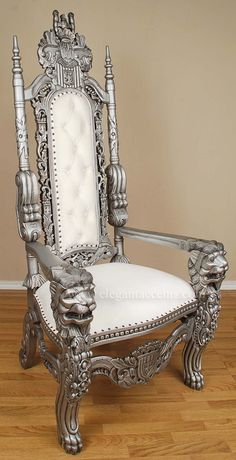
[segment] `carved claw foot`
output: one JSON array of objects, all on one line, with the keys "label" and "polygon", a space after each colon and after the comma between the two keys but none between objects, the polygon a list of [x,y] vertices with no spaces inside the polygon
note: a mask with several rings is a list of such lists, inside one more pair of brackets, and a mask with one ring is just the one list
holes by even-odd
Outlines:
[{"label": "carved claw foot", "polygon": [[185,377],[185,385],[186,385],[195,390],[199,390],[203,389],[204,385],[204,379],[202,373],[199,371],[193,371],[192,374]]},{"label": "carved claw foot", "polygon": [[201,358],[205,347],[203,346],[201,347],[196,345],[193,339],[191,338],[185,347],[183,352],[184,370],[184,381],[186,385],[193,389],[197,390],[201,390],[204,386],[204,380],[203,376],[201,372]]},{"label": "carved claw foot", "polygon": [[59,442],[64,449],[66,453],[68,453],[74,455],[80,452],[82,448],[82,441],[81,437],[79,433],[74,433],[76,434],[59,435]]}]

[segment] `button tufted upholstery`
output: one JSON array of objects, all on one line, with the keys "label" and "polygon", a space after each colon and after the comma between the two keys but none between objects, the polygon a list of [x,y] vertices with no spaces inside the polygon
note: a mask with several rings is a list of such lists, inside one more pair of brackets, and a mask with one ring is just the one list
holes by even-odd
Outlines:
[{"label": "button tufted upholstery", "polygon": [[78,90],[67,89],[55,93],[50,103],[50,120],[52,135],[52,156],[50,164],[52,187],[55,191],[53,213],[57,246],[61,254],[84,245],[97,246],[99,241],[99,225],[98,204],[95,141],[93,119],[90,103],[86,96]]},{"label": "button tufted upholstery", "polygon": [[[94,342],[96,342],[96,337],[102,336],[108,331],[124,330],[125,328],[131,331],[141,326],[143,330],[153,328],[160,324],[163,317],[163,322],[167,322],[174,317],[182,317],[185,313],[190,311],[196,307],[196,300],[194,292],[189,283],[173,275],[151,268],[132,264],[118,263],[94,265],[88,268],[92,275],[95,284],[95,288],[97,308],[93,312],[94,316],[91,326],[91,333],[94,334]],[[48,281],[36,291],[35,297],[40,308],[42,316],[48,327],[56,333],[56,327],[51,307],[50,283]],[[117,340],[123,339],[121,334]]]}]

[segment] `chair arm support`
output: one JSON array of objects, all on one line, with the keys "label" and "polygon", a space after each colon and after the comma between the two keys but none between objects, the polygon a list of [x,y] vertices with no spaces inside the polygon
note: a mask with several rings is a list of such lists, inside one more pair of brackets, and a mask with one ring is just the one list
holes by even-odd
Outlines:
[{"label": "chair arm support", "polygon": [[64,261],[59,257],[53,254],[49,248],[37,242],[32,243],[26,243],[26,249],[29,254],[36,258],[45,276],[50,282],[50,288],[52,300],[51,305],[58,330],[62,338],[73,337],[78,335],[89,336],[89,325],[93,317],[91,312],[96,308],[94,287],[92,275],[84,269],[79,269],[75,268],[68,263]]},{"label": "chair arm support", "polygon": [[175,235],[144,230],[140,230],[135,228],[124,227],[117,230],[118,235],[122,237],[128,237],[153,243],[181,249],[191,253],[188,262],[188,268],[192,286],[198,299],[208,297],[210,293],[219,291],[222,282],[228,269],[228,263],[225,257],[224,247],[222,243],[212,240],[196,239],[191,237],[179,235]]},{"label": "chair arm support", "polygon": [[27,253],[28,253],[36,258],[47,280],[51,281],[53,279],[52,270],[60,269],[65,270],[70,267],[70,264],[51,252],[50,248],[38,242],[33,242],[31,243],[26,243],[26,249]]},{"label": "chair arm support", "polygon": [[121,236],[140,240],[156,244],[172,247],[188,251],[191,251],[196,244],[197,241],[199,245],[201,241],[203,245],[210,242],[209,240],[196,239],[188,236],[170,234],[138,229],[129,227],[125,227],[117,229],[117,233]]},{"label": "chair arm support", "polygon": [[59,407],[57,410],[61,418],[60,403],[67,414],[68,406],[72,411],[76,407],[82,395],[86,393],[91,382],[91,356],[92,358],[91,346],[90,323],[93,318],[92,312],[96,308],[95,299],[94,287],[92,275],[84,269],[77,269],[57,256],[51,253],[48,247],[37,242],[35,243],[26,243],[26,249],[32,256],[36,258],[48,280],[50,280],[51,302],[51,306],[56,324],[61,351],[58,357],[59,375],[60,373],[58,395]]}]

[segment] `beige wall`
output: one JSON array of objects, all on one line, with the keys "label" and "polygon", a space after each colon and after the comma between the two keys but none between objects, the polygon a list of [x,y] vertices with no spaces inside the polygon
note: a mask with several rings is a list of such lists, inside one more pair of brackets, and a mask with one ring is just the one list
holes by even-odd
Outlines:
[{"label": "beige wall", "polygon": [[[19,39],[26,86],[41,71],[36,59],[36,48],[43,31],[51,26],[51,11],[56,8],[63,12],[72,10],[75,14],[77,30],[86,35],[88,44],[92,48],[94,55],[93,75],[103,82],[104,74],[103,62],[105,44],[110,43],[116,79],[121,160],[128,173],[129,225],[162,231],[223,240],[227,249],[231,268],[227,279],[236,279],[236,250],[235,231],[236,227],[235,184],[236,160],[236,0],[66,0],[9,0],[1,4],[2,17],[1,26],[1,85],[3,89],[1,101],[1,238],[0,279],[19,280],[25,276],[24,245],[17,236],[14,208],[15,196],[14,176],[17,166],[11,81],[11,61],[12,35],[16,33]],[[127,252],[133,262],[147,264],[185,276],[186,256],[178,251],[127,240]],[[31,151],[34,157],[33,129],[34,125],[28,116]]]}]

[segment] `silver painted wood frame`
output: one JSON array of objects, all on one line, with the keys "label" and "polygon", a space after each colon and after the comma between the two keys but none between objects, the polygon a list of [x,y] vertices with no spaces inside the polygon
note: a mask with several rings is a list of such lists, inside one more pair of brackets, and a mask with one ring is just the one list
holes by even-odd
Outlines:
[{"label": "silver painted wood frame", "polygon": [[[126,227],[127,219],[126,174],[120,163],[116,111],[114,78],[109,48],[106,46],[105,69],[105,90],[88,73],[92,64],[92,54],[85,42],[84,36],[75,32],[74,14],[70,13],[66,16],[53,11],[53,28],[45,33],[39,44],[38,53],[39,61],[45,71],[25,90],[17,37],[13,41],[13,86],[14,92],[17,146],[19,169],[16,175],[18,194],[16,209],[19,235],[25,241],[28,272],[24,283],[28,291],[27,299],[28,307],[24,320],[22,345],[20,352],[20,362],[25,369],[33,365],[37,343],[45,365],[58,382],[58,391],[56,399],[56,412],[59,442],[68,453],[75,454],[81,450],[82,442],[77,417],[81,397],[86,393],[92,378],[101,374],[106,376],[119,385],[126,387],[139,383],[146,383],[166,366],[175,347],[181,340],[185,343],[183,355],[185,384],[194,389],[201,389],[204,383],[201,371],[201,357],[206,346],[214,336],[220,309],[220,287],[228,267],[222,243],[183,236],[158,233]],[[104,258],[110,258],[111,262],[130,262],[124,252],[124,241],[125,237],[181,249],[189,252],[188,266],[191,283],[196,295],[196,300],[164,316],[133,327],[111,330],[91,335],[90,330],[94,307],[96,307],[93,277],[85,268]],[[100,238],[98,246],[81,246],[70,252],[60,253],[56,241],[55,222],[53,218],[53,205],[48,152],[51,134],[48,124],[49,99],[56,91],[63,91],[67,88],[79,90],[89,99],[93,111],[97,164],[97,187],[100,215]],[[164,341],[154,340],[140,346],[126,357],[93,356],[91,351],[94,346],[143,335],[180,319],[172,332]],[[38,179],[34,172],[30,169],[25,110],[25,101],[30,101],[33,107],[36,121]],[[37,289],[49,279],[52,302],[51,306],[56,324],[55,332],[45,322],[37,297]],[[102,117],[104,104],[107,110],[110,163],[105,167],[102,126]],[[54,354],[47,349],[44,336],[45,332],[58,347],[58,353]],[[107,220],[114,228],[114,245],[110,242],[107,231]],[[45,240],[45,245],[38,242],[43,229]],[[70,301],[65,307],[64,299],[69,293]]]}]

